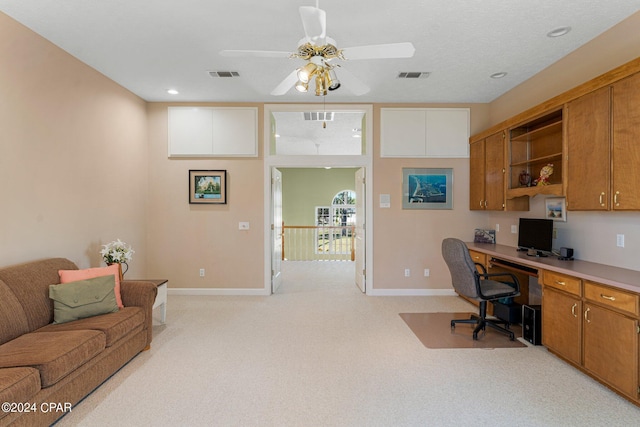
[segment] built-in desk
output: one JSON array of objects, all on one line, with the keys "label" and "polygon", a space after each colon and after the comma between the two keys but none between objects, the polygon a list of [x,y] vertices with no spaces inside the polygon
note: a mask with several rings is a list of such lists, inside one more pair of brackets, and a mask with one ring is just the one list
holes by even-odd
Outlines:
[{"label": "built-in desk", "polygon": [[559,260],[556,256],[542,257],[536,257],[528,256],[526,252],[520,252],[514,247],[496,244],[474,243],[466,243],[469,249],[486,254],[492,257],[503,259],[536,269],[552,271],[577,277],[583,280],[589,280],[637,293],[640,293],[640,271],[621,268],[579,260],[565,261]]},{"label": "built-in desk", "polygon": [[542,288],[542,343],[553,353],[626,398],[640,407],[640,344],[640,271],[626,269],[578,260],[564,261],[554,256],[544,257],[531,257],[513,247],[493,244],[467,243],[472,257],[484,258],[485,264],[505,265],[530,276],[537,276]]}]

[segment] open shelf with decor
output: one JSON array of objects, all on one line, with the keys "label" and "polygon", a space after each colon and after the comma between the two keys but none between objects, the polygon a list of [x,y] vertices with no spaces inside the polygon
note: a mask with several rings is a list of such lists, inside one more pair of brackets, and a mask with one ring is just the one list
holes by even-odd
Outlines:
[{"label": "open shelf with decor", "polygon": [[[562,195],[563,171],[563,109],[558,109],[510,129],[509,134],[509,173],[507,187],[507,199],[524,196],[534,196],[538,194]],[[541,179],[541,170],[545,177]]]}]

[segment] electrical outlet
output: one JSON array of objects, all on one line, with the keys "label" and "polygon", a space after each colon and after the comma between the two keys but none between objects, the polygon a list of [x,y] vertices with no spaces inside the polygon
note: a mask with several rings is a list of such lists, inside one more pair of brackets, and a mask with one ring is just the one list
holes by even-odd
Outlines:
[{"label": "electrical outlet", "polygon": [[511,233],[516,234],[517,234],[517,225],[511,225]]},{"label": "electrical outlet", "polygon": [[617,247],[619,247],[624,248],[625,245],[624,240],[624,234],[617,234]]},{"label": "electrical outlet", "polygon": [[204,277],[205,275],[205,269],[203,268],[202,267],[199,271],[199,273],[200,277]]},{"label": "electrical outlet", "polygon": [[404,271],[404,276],[406,277],[410,277],[410,269],[406,268]]},{"label": "electrical outlet", "polygon": [[424,269],[424,275],[425,277],[429,277],[430,275],[430,269]]},{"label": "electrical outlet", "polygon": [[495,227],[495,231],[498,232],[500,231],[500,228],[498,223],[496,223]]}]

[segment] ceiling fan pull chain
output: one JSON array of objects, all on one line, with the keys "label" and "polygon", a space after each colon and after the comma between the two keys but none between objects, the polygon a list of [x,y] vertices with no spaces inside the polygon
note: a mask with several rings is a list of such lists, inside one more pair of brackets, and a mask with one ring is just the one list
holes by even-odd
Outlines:
[{"label": "ceiling fan pull chain", "polygon": [[323,129],[326,129],[326,95],[323,95],[323,115],[325,119],[323,122],[323,126],[322,124]]}]

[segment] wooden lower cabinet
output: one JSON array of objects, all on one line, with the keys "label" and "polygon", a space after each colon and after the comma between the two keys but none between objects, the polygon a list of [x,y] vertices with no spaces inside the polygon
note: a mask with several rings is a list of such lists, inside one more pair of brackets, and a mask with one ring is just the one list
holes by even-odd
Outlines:
[{"label": "wooden lower cabinet", "polygon": [[542,334],[543,344],[555,353],[564,358],[578,365],[581,365],[582,353],[582,301],[577,297],[563,292],[557,291],[552,288],[545,288],[543,295],[542,326],[543,328]]},{"label": "wooden lower cabinet", "polygon": [[640,349],[639,340],[640,330],[639,295],[587,281],[583,282],[576,278],[556,273],[543,272],[542,336],[544,344],[549,350],[573,364],[638,405],[640,405]]},{"label": "wooden lower cabinet", "polygon": [[638,399],[638,344],[637,321],[607,309],[585,302],[584,311],[584,326],[583,330],[584,356],[583,367],[599,379],[631,398]]}]

